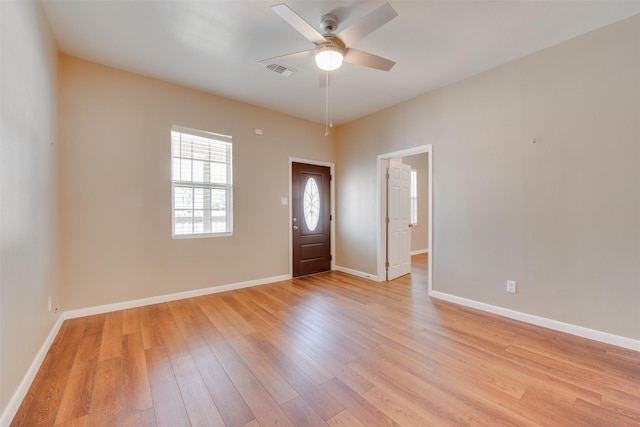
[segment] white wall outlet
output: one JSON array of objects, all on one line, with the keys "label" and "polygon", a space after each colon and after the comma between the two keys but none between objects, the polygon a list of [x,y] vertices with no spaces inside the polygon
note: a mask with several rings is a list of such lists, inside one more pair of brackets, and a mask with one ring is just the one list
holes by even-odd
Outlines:
[{"label": "white wall outlet", "polygon": [[507,292],[512,293],[516,293],[517,289],[517,282],[512,280],[507,280],[506,289]]},{"label": "white wall outlet", "polygon": [[50,295],[48,298],[48,312],[51,312],[52,308],[52,298]]}]

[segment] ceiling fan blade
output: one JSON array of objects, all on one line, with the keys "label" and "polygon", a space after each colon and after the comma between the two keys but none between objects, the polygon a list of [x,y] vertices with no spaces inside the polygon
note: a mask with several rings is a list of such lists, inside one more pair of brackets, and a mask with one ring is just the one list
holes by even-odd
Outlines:
[{"label": "ceiling fan blade", "polygon": [[312,26],[287,6],[284,4],[280,4],[272,6],[273,11],[286,21],[290,25],[310,41],[315,44],[326,43],[326,38]]},{"label": "ceiling fan blade", "polygon": [[346,50],[344,57],[344,61],[352,64],[364,66],[384,71],[389,71],[395,64],[395,62],[360,50],[350,48]]},{"label": "ceiling fan blade", "polygon": [[261,64],[266,65],[294,59],[299,59],[313,56],[314,50],[307,50],[298,52],[274,57],[265,59],[259,61],[257,62]]},{"label": "ceiling fan blade", "polygon": [[376,30],[397,16],[397,13],[389,3],[386,3],[363,17],[339,33],[338,38],[344,42],[346,46],[351,46],[359,40]]}]

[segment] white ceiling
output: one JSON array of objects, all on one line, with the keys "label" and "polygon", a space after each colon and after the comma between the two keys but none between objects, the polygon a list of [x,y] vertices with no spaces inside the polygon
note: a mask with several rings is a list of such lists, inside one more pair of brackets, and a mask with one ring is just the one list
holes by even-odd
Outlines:
[{"label": "white ceiling", "polygon": [[[320,76],[311,58],[281,62],[297,71],[287,78],[258,64],[259,60],[315,47],[269,8],[282,0],[226,1],[174,1],[97,0],[91,1],[43,0],[44,8],[60,50],[65,53],[99,63],[172,82],[323,123],[325,119],[325,90],[320,87]],[[481,1],[412,1],[390,0],[399,16],[352,46],[392,60],[398,64],[389,72],[347,64],[333,74],[331,90],[333,124],[342,124],[568,39],[589,31],[640,13],[640,1],[601,0],[597,1]],[[287,5],[320,31],[319,22],[322,15],[332,12],[341,20],[339,31],[385,2],[375,1],[286,1]]]}]

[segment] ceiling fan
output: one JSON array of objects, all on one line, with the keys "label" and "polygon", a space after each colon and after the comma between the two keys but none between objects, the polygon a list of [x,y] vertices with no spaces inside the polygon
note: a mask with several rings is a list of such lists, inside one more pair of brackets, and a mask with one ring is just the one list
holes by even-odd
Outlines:
[{"label": "ceiling fan", "polygon": [[360,50],[349,47],[372,32],[376,30],[397,16],[397,12],[392,8],[390,4],[386,3],[363,17],[336,35],[334,33],[338,27],[339,21],[336,15],[330,14],[324,15],[321,19],[320,25],[325,34],[322,34],[287,6],[283,4],[272,6],[273,11],[286,21],[290,25],[315,45],[314,49],[280,56],[259,61],[264,64],[270,64],[277,61],[310,56],[315,56],[316,64],[321,70],[332,71],[337,69],[345,62],[385,71],[389,71],[396,63],[392,61]]}]

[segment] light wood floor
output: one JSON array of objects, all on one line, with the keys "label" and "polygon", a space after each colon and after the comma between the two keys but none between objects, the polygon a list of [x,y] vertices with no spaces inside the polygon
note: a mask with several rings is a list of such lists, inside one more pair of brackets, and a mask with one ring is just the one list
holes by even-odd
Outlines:
[{"label": "light wood floor", "polygon": [[462,425],[503,426],[640,426],[640,353],[609,346],[501,318],[428,298],[426,288],[426,256],[414,258],[414,273],[392,282],[379,284],[336,272],[321,274],[268,285],[71,320],[65,322],[12,425],[117,426],[121,425],[208,426],[447,426]]}]

